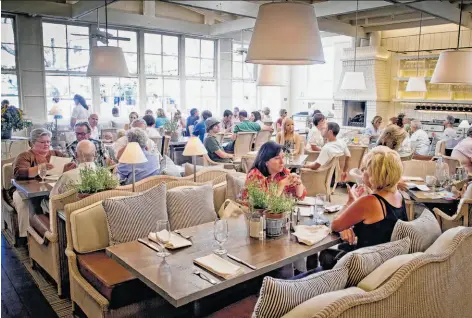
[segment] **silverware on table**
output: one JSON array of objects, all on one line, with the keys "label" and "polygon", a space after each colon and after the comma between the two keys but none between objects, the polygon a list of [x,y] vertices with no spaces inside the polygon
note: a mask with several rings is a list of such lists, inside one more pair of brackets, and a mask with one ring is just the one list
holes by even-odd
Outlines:
[{"label": "silverware on table", "polygon": [[192,237],[191,235],[187,235],[183,234],[180,230],[175,230],[174,233],[175,233],[186,239],[190,239]]},{"label": "silverware on table", "polygon": [[218,283],[214,280],[208,277],[197,269],[196,268],[193,272],[193,274],[194,274],[198,276],[202,279],[208,282],[213,285],[217,284]]},{"label": "silverware on table", "polygon": [[[138,242],[139,242],[158,252],[162,252],[161,251],[158,247],[154,245],[149,242],[148,242],[141,238],[138,238]],[[158,244],[161,248],[162,248],[162,246]]]},{"label": "silverware on table", "polygon": [[258,269],[255,266],[248,263],[238,258],[237,257],[230,254],[227,254],[227,256],[231,259],[248,267],[254,270]]}]

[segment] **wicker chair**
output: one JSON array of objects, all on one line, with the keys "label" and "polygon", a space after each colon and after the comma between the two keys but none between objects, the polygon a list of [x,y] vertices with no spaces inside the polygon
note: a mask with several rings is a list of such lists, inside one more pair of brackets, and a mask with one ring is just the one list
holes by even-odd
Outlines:
[{"label": "wicker chair", "polygon": [[446,144],[447,140],[440,140],[436,143],[435,154],[436,156],[441,155],[445,155]]},{"label": "wicker chair", "polygon": [[408,161],[403,161],[403,176],[419,177],[423,178],[424,181],[428,175],[434,176],[435,174],[436,166],[436,162],[432,161],[414,160],[410,160]]},{"label": "wicker chair", "polygon": [[248,173],[249,171],[252,167],[256,158],[256,156],[252,155],[246,155],[241,158],[241,168],[244,173]]},{"label": "wicker chair", "polygon": [[456,169],[457,167],[461,167],[462,165],[460,160],[453,158],[449,156],[442,156],[443,160],[444,163],[448,164],[449,168],[449,172],[450,176],[454,175],[456,173]]},{"label": "wicker chair", "polygon": [[[143,192],[148,190],[162,183],[168,183],[168,182],[180,180],[181,178],[171,176],[163,175],[159,175],[157,176],[151,176],[137,182],[136,181],[135,188],[135,192]],[[126,185],[118,187],[114,190],[123,191],[127,191],[132,192],[132,184],[128,184],[130,185]]]},{"label": "wicker chair", "polygon": [[6,231],[13,240],[14,242],[14,246],[18,246],[19,238],[18,216],[14,207],[6,199],[7,191],[12,187],[11,180],[13,176],[13,172],[12,163],[15,158],[11,158],[1,161],[2,173],[2,192],[1,205],[2,209],[1,213],[2,225],[2,229]]},{"label": "wicker chair", "polygon": [[[205,170],[198,171],[196,174],[196,181],[197,183],[201,183],[212,182],[213,185],[215,185],[226,181],[226,175],[231,172],[230,170],[220,169],[203,169]],[[184,180],[193,182],[193,175],[189,175],[189,176],[182,178],[181,178],[176,181]]]},{"label": "wicker chair", "polygon": [[272,136],[272,132],[270,131],[259,131],[256,136],[254,142],[254,151],[258,151],[264,143],[268,142],[271,138]]},{"label": "wicker chair", "polygon": [[216,167],[220,166],[223,169],[234,169],[234,164],[232,163],[228,163],[216,162],[210,159],[208,155],[206,154],[202,156],[203,161],[203,165],[206,167]]},{"label": "wicker chair", "polygon": [[338,166],[339,158],[335,157],[326,166],[321,167],[317,170],[302,168],[300,172],[302,183],[306,188],[308,196],[316,196],[316,194],[326,194],[328,201],[330,201],[330,197],[333,191],[330,186],[333,175],[336,168]]},{"label": "wicker chair", "polygon": [[453,227],[460,226],[472,227],[472,199],[464,198],[460,200],[457,211],[454,215],[450,216],[448,215],[438,208],[433,208],[433,212],[434,212],[439,223],[441,227],[442,231],[446,231],[448,229]]},{"label": "wicker chair", "polygon": [[[349,150],[351,154],[348,167],[347,169],[348,173],[351,169],[356,168],[360,168],[363,158],[367,152],[368,151],[368,147],[356,146],[348,146]],[[348,181],[354,182],[357,180],[354,180],[349,174],[348,176]]]},{"label": "wicker chair", "polygon": [[252,145],[254,140],[256,136],[256,132],[239,132],[235,141],[234,148],[234,155],[235,159],[234,162],[240,162],[242,156],[246,155],[247,153],[251,151]]},{"label": "wicker chair", "polygon": [[[156,145],[159,152],[163,155],[169,155],[170,148],[169,146],[170,140],[170,136],[165,135],[161,137],[151,138],[150,138]],[[162,137],[163,139],[164,137],[164,145],[163,142]]]},{"label": "wicker chair", "polygon": [[307,157],[306,161],[309,162],[315,162],[318,157],[320,153],[320,151],[316,151],[305,149],[305,154],[309,156]]}]

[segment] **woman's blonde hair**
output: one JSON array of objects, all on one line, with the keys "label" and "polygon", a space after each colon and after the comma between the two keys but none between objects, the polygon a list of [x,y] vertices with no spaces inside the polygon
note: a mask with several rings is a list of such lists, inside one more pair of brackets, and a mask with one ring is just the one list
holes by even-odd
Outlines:
[{"label": "woman's blonde hair", "polygon": [[294,125],[294,121],[293,120],[289,118],[285,118],[282,123],[281,130],[280,135],[281,133],[280,144],[283,145],[284,145],[286,140],[294,140],[294,131],[290,132],[287,132],[286,127],[286,126],[290,124]]},{"label": "woman's blonde hair", "polygon": [[378,145],[385,146],[393,150],[398,150],[403,142],[407,136],[407,132],[403,129],[396,125],[388,125],[384,130],[378,141]]},{"label": "woman's blonde hair", "polygon": [[373,191],[384,191],[395,192],[397,189],[397,185],[401,178],[403,171],[402,163],[400,157],[396,151],[384,146],[377,146],[367,153],[367,154],[363,160],[362,167],[368,173],[371,186]]}]

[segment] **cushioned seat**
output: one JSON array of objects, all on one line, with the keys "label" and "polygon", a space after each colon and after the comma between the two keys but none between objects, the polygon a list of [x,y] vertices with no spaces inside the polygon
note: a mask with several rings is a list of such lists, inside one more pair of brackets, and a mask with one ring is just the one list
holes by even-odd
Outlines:
[{"label": "cushioned seat", "polygon": [[258,298],[256,295],[252,295],[243,299],[224,308],[209,316],[212,318],[223,318],[230,317],[247,318],[251,317]]},{"label": "cushioned seat", "polygon": [[77,255],[78,265],[79,270],[83,277],[99,292],[110,302],[110,308],[117,308],[150,298],[157,294],[153,291],[118,263],[106,255],[105,250],[101,251]]},{"label": "cushioned seat", "polygon": [[44,237],[45,233],[50,230],[50,223],[49,216],[45,214],[30,214],[29,219],[30,226],[42,237]]}]

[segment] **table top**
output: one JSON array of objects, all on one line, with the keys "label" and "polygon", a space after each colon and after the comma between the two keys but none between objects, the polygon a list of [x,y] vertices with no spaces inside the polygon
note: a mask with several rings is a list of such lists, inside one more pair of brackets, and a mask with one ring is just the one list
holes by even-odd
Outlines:
[{"label": "table top", "polygon": [[[425,191],[409,189],[408,190],[407,192],[414,201],[421,203],[443,204],[455,204],[457,201],[457,199],[447,200],[442,198],[438,199],[432,198],[427,196],[427,193],[432,193],[433,191],[432,190],[428,191]],[[423,185],[426,183],[423,181],[407,181],[410,183],[414,183],[419,185]]]},{"label": "table top", "polygon": [[177,141],[171,141],[169,142],[169,146],[181,146],[186,145],[186,144],[188,141],[189,137],[182,137]]},{"label": "table top", "polygon": [[[310,246],[299,244],[293,235],[284,235],[278,238],[261,241],[257,239],[249,238],[245,217],[241,215],[238,219],[228,219],[229,237],[224,246],[229,253],[258,268],[253,270],[224,256],[227,260],[239,266],[244,270],[244,274],[228,280],[219,277],[193,264],[194,259],[211,254],[217,246],[213,236],[213,223],[208,223],[186,229],[180,230],[187,235],[192,235],[192,246],[172,251],[170,256],[164,260],[157,256],[155,251],[141,243],[134,241],[109,247],[106,250],[107,254],[123,266],[174,306],[179,307],[209,295],[213,294],[267,273],[302,258],[319,252],[340,243],[341,239],[336,234],[331,234],[317,244]],[[196,268],[218,282],[213,286],[192,273]]]},{"label": "table top", "polygon": [[16,180],[12,178],[12,184],[28,198],[32,198],[44,196],[48,196],[53,187],[48,183],[53,183],[56,181],[46,181],[46,183],[40,183],[40,181],[36,179],[21,181]]}]

